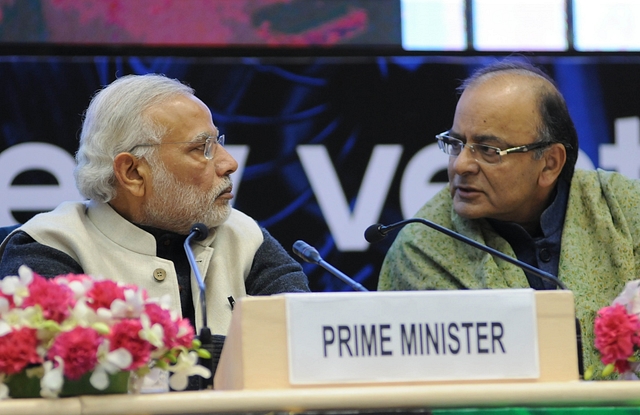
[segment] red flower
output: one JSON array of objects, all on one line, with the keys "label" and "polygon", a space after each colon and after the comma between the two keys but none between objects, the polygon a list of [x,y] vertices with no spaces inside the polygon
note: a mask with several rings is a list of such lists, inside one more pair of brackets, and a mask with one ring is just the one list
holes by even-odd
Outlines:
[{"label": "red flower", "polygon": [[34,278],[29,287],[29,296],[23,301],[23,307],[39,305],[42,309],[44,318],[48,320],[53,320],[60,323],[67,318],[70,314],[71,309],[75,306],[75,297],[73,291],[67,286],[57,284],[51,280],[46,279],[34,273]]},{"label": "red flower", "polygon": [[36,352],[37,344],[36,330],[29,328],[20,328],[0,337],[0,373],[13,374],[20,372],[28,365],[40,363],[43,361]]},{"label": "red flower", "polygon": [[152,325],[158,323],[163,327],[164,333],[164,339],[165,347],[170,349],[175,347],[182,346],[189,348],[191,347],[194,336],[194,330],[188,319],[180,319],[174,322],[171,318],[171,314],[168,310],[164,309],[155,303],[150,303],[145,305],[145,312],[149,317]]},{"label": "red flower", "polygon": [[175,346],[177,333],[178,333],[178,328],[171,319],[171,315],[169,310],[164,309],[157,304],[153,303],[145,304],[145,312],[149,317],[151,325],[158,324],[162,326],[164,334],[163,340],[167,348],[171,348]]},{"label": "red flower", "polygon": [[175,346],[183,346],[187,348],[191,348],[192,344],[195,334],[194,329],[189,320],[184,318],[182,318],[177,322],[179,330],[177,331],[182,332],[182,335],[176,339],[176,343]]},{"label": "red flower", "polygon": [[601,361],[605,364],[616,363],[616,369],[623,372],[629,368],[627,360],[634,352],[634,347],[640,345],[640,337],[638,333],[640,329],[640,322],[637,316],[629,313],[623,305],[617,304],[611,306],[602,308],[599,312],[595,320],[595,345],[601,354]]},{"label": "red flower", "polygon": [[88,306],[95,310],[102,308],[110,309],[112,302],[116,299],[125,300],[124,287],[120,286],[117,282],[110,280],[104,280],[102,281],[98,281],[94,283],[92,288],[88,291],[87,296],[88,300],[87,302]]},{"label": "red flower", "polygon": [[115,350],[119,348],[124,348],[130,352],[132,356],[132,364],[125,370],[134,370],[148,363],[153,345],[139,337],[139,333],[142,328],[142,324],[139,320],[127,319],[119,322],[113,326],[109,336],[110,342],[110,350]]},{"label": "red flower", "polygon": [[69,331],[61,333],[56,337],[52,346],[48,353],[48,358],[53,361],[56,356],[61,357],[64,362],[64,375],[69,379],[76,380],[86,373],[94,369],[97,362],[97,350],[102,340],[99,334],[94,330],[90,328],[80,327],[76,327]]}]

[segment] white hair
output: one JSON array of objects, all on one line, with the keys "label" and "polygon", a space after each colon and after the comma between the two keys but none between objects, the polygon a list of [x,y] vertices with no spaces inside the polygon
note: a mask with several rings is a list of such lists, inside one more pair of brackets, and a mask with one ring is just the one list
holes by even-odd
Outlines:
[{"label": "white hair", "polygon": [[[194,95],[193,89],[177,80],[156,74],[123,76],[101,90],[94,96],[84,115],[79,148],[76,154],[77,165],[74,171],[77,188],[84,197],[101,202],[107,202],[115,197],[115,177],[112,162],[119,153],[131,151],[138,144],[160,142],[167,131],[165,127],[156,123],[146,113],[148,109],[179,95]],[[143,157],[152,151],[153,147],[138,147],[134,153],[138,157]]]}]

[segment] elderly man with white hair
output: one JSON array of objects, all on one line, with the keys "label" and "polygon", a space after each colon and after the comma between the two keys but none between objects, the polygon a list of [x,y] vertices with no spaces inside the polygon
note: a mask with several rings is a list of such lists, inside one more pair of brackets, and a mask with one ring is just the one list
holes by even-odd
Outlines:
[{"label": "elderly man with white hair", "polygon": [[191,241],[191,247],[206,284],[207,322],[214,335],[214,363],[218,359],[230,322],[233,300],[245,296],[309,291],[308,281],[300,266],[268,232],[248,216],[230,206],[233,196],[230,176],[239,165],[224,147],[224,137],[214,124],[208,107],[196,97],[190,87],[161,75],[123,76],[97,93],[86,111],[79,146],[75,176],[78,189],[88,200],[84,202],[66,202],[50,212],[37,215],[8,236],[0,247],[0,277],[15,275],[23,263],[45,278],[70,273],[98,275],[143,287],[153,297],[169,296],[173,301],[174,311],[189,319],[197,329],[203,322],[199,300],[198,284],[194,279],[183,244],[194,223],[202,223],[210,230],[204,241]]}]

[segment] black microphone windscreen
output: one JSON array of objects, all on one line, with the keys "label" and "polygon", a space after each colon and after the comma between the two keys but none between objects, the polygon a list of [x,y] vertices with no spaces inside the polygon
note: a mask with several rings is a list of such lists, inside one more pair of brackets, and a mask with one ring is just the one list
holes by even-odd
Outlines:
[{"label": "black microphone windscreen", "polygon": [[293,245],[293,252],[305,261],[312,263],[319,263],[322,259],[319,254],[317,250],[302,240],[297,240]]},{"label": "black microphone windscreen", "polygon": [[207,238],[209,231],[208,227],[205,224],[201,223],[196,223],[191,227],[191,231],[194,235],[192,239],[197,241],[201,241]]},{"label": "black microphone windscreen", "polygon": [[375,243],[380,241],[386,237],[386,233],[383,233],[381,229],[382,224],[375,224],[370,226],[365,230],[364,235],[366,241],[370,243]]}]

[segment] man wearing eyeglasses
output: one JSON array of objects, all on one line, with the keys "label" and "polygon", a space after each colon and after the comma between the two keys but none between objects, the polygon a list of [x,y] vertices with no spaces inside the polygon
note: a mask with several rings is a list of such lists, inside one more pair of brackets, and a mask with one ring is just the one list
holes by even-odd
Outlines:
[{"label": "man wearing eyeglasses", "polygon": [[[525,63],[504,61],[479,70],[463,83],[451,129],[436,136],[439,147],[449,158],[448,171],[449,185],[423,206],[415,215],[437,223],[558,277],[575,293],[576,313],[582,325],[585,367],[598,362],[593,347],[593,323],[597,309],[610,304],[627,281],[638,278],[640,259],[640,181],[628,179],[615,172],[574,170],[578,152],[577,134],[563,98],[549,77],[538,69]],[[532,287],[538,289],[556,289],[555,285],[439,232],[418,224],[412,224],[402,230],[387,253],[380,275],[378,289],[383,290],[471,289]]]},{"label": "man wearing eyeglasses", "polygon": [[23,263],[39,274],[48,277],[70,273],[84,273],[134,284],[146,289],[150,297],[171,299],[173,311],[189,319],[199,332],[203,319],[199,302],[199,294],[183,245],[194,223],[203,223],[209,230],[208,238],[190,243],[206,284],[207,318],[218,356],[229,326],[234,301],[244,296],[309,291],[308,282],[300,266],[268,232],[248,216],[232,208],[230,202],[233,196],[230,176],[238,167],[237,161],[224,149],[224,137],[214,124],[208,107],[195,96],[191,88],[175,80],[154,74],[121,77],[95,95],[85,114],[75,172],[77,186],[88,202],[65,202],[53,211],[37,215],[11,234],[0,247],[0,278],[16,274]]}]

